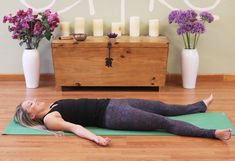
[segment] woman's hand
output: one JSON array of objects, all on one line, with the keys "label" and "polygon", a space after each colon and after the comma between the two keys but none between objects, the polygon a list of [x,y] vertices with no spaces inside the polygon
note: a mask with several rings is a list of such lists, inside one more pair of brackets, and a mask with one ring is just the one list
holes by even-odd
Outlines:
[{"label": "woman's hand", "polygon": [[62,131],[68,131],[73,133],[80,137],[96,142],[98,145],[107,146],[110,144],[111,140],[110,138],[106,137],[97,136],[91,132],[87,129],[80,125],[71,123],[63,120],[64,119],[60,116],[59,117],[55,115],[55,112],[59,114],[58,112],[54,111],[54,115],[53,112],[49,114],[44,118],[44,122],[46,127],[51,130]]},{"label": "woman's hand", "polygon": [[111,140],[110,138],[106,137],[96,136],[95,140],[94,141],[99,145],[104,146],[108,146],[110,144]]}]

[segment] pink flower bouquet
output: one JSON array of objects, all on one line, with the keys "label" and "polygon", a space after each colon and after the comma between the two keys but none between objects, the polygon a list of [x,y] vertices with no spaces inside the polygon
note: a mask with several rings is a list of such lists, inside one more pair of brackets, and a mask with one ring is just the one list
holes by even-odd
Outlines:
[{"label": "pink flower bouquet", "polygon": [[22,46],[25,42],[27,50],[28,49],[37,49],[39,45],[40,40],[44,38],[45,37],[48,41],[51,39],[52,33],[57,26],[60,21],[57,13],[53,13],[49,10],[43,11],[45,12],[40,12],[36,14],[33,14],[33,10],[29,8],[27,11],[21,10],[19,10],[16,14],[16,15],[9,14],[8,16],[4,16],[3,19],[3,23],[7,23],[8,21],[9,25],[8,28],[11,33],[12,31],[12,38],[20,40],[20,46]]}]

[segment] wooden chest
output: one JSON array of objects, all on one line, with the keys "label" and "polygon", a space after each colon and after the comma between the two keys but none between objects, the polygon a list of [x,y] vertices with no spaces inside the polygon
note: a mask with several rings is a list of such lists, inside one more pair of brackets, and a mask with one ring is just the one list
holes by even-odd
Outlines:
[{"label": "wooden chest", "polygon": [[52,53],[56,84],[56,88],[58,89],[62,86],[131,86],[160,87],[165,85],[167,67],[167,63],[169,43],[166,37],[160,37],[154,38],[145,36],[133,38],[135,37],[122,36],[122,37],[116,39],[116,43],[112,43],[111,56],[113,58],[112,67],[105,66],[105,58],[108,57],[108,49],[107,45],[108,41],[108,37],[88,37],[85,41],[76,43],[72,40],[53,40],[52,45]]}]

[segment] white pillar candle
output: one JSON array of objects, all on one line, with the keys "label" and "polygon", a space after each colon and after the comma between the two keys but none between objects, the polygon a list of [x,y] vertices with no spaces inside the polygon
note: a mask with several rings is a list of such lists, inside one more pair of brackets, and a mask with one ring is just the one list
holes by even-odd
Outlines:
[{"label": "white pillar candle", "polygon": [[64,21],[60,23],[61,36],[69,36],[70,34],[70,22]]},{"label": "white pillar candle", "polygon": [[122,32],[120,33],[125,34],[126,30],[125,32],[125,23],[123,22],[122,21],[121,26]]},{"label": "white pillar candle", "polygon": [[74,33],[85,33],[85,18],[83,17],[76,17],[74,23]]},{"label": "white pillar candle", "polygon": [[130,17],[130,36],[137,37],[140,35],[140,18],[136,16],[132,16],[134,17]]},{"label": "white pillar candle", "polygon": [[122,23],[117,22],[113,22],[115,23],[112,23],[112,32],[118,34],[118,36],[121,36],[122,32]]},{"label": "white pillar candle", "polygon": [[101,19],[94,19],[93,22],[93,36],[103,36],[103,20]]},{"label": "white pillar candle", "polygon": [[149,36],[154,37],[160,36],[159,35],[159,20],[157,19],[153,19],[149,20]]}]

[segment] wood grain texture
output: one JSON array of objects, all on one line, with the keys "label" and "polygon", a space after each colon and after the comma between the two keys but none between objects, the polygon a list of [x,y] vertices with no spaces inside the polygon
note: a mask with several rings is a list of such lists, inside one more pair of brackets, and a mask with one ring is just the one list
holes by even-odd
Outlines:
[{"label": "wood grain texture", "polygon": [[[0,81],[24,81],[25,79],[23,74],[0,74]],[[54,81],[55,79],[55,78],[54,74],[50,73],[41,73],[40,76],[40,80],[43,81]]]},{"label": "wood grain texture", "polygon": [[[122,160],[133,161],[197,161],[201,160],[206,161],[234,161],[235,155],[235,140],[234,136],[229,142],[222,142],[218,140],[175,136],[111,136],[112,142],[109,147],[101,147],[92,142],[73,136],[65,136],[61,137],[49,136],[8,136],[0,135],[0,161],[51,161],[55,160],[60,161],[111,161],[109,160],[118,161]],[[65,98],[80,98],[84,97],[93,98],[139,98],[156,100],[160,100],[169,103],[186,104],[194,102],[206,97],[213,91],[215,99],[207,111],[212,112],[218,111],[226,113],[234,126],[235,124],[235,82],[212,82],[198,81],[196,89],[189,90],[181,88],[177,83],[168,83],[160,92],[150,91],[115,91],[110,90],[104,91],[71,91],[63,92],[54,90],[54,82],[47,81],[40,83],[40,88],[34,89],[25,89],[25,83],[22,81],[0,81],[0,133],[6,126],[14,113],[16,105],[25,98],[31,98],[35,97],[48,103],[55,100]]]},{"label": "wood grain texture", "polygon": [[[225,82],[231,82],[235,81],[235,75],[233,74],[211,74],[201,75],[199,74],[197,78],[198,81],[208,81]],[[22,74],[0,74],[0,81],[24,81],[24,75]],[[176,82],[181,83],[182,81],[181,74],[168,73],[166,77],[166,81],[170,83],[171,82]],[[40,75],[40,80],[43,81],[55,81],[55,77],[54,73],[43,73],[41,74]]]},{"label": "wood grain texture", "polygon": [[[142,36],[136,37],[123,36],[115,38],[117,41],[113,45],[114,48],[125,47],[137,47],[135,46],[142,47],[168,47],[168,39],[164,36],[154,37]],[[86,40],[84,41],[77,42],[73,40],[61,40],[57,39],[53,40],[52,46],[53,48],[58,47],[68,47],[75,48],[73,47],[92,48],[105,48],[107,47],[108,37],[106,36],[102,37],[98,37],[88,36]]]},{"label": "wood grain texture", "polygon": [[117,39],[117,42],[112,45],[111,52],[111,56],[113,59],[112,67],[108,68],[105,64],[105,58],[108,57],[108,51],[107,44],[108,40],[107,37],[103,37],[99,38],[95,37],[89,37],[85,42],[74,43],[73,40],[54,40],[52,43],[52,52],[56,83],[56,87],[65,86],[149,86],[156,87],[165,85],[168,53],[168,42],[166,37],[153,38],[145,36],[135,38],[123,36]]}]

